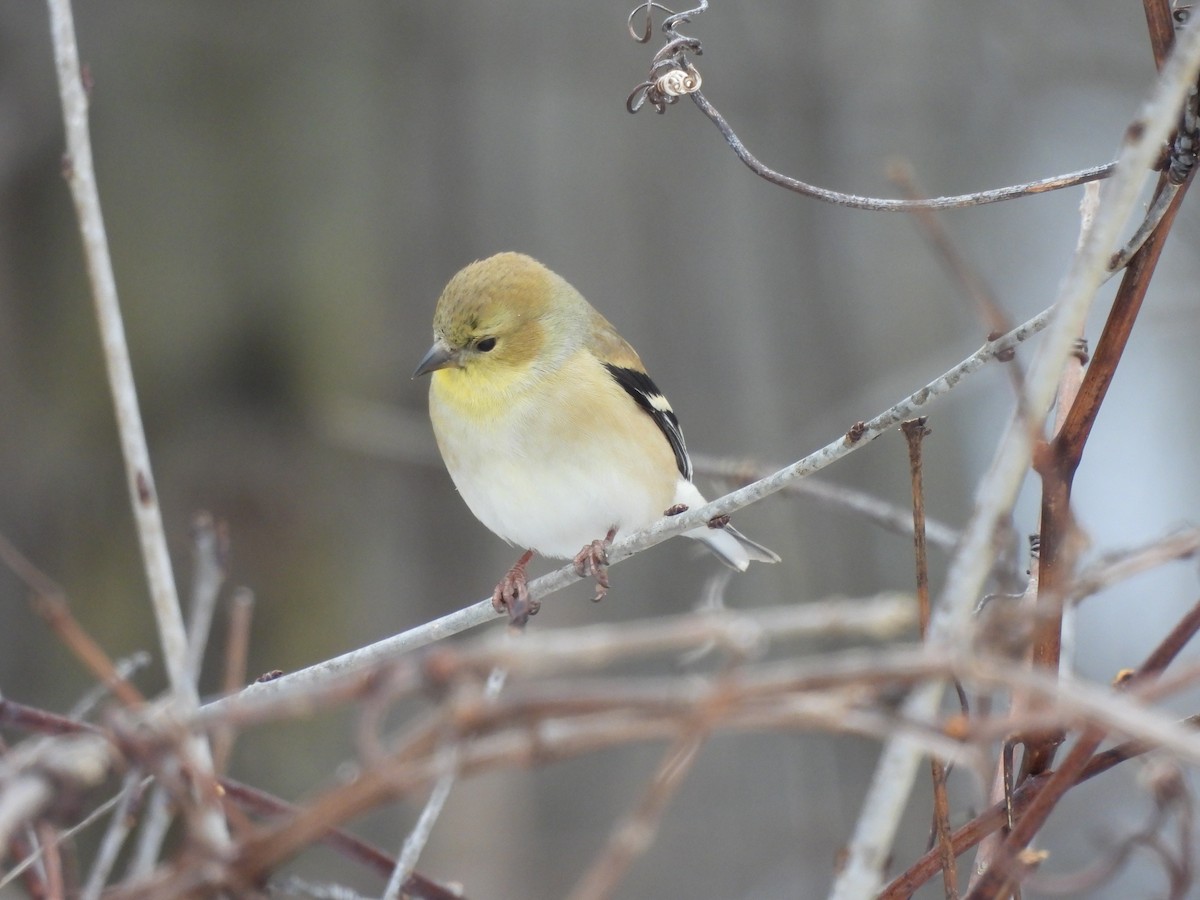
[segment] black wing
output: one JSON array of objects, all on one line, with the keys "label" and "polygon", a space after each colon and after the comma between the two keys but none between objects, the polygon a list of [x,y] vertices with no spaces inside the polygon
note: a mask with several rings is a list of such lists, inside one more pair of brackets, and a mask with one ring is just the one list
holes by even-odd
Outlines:
[{"label": "black wing", "polygon": [[655,422],[668,440],[674,453],[678,469],[685,479],[692,480],[693,469],[683,435],[676,415],[665,397],[646,373],[613,365],[605,365],[607,369],[617,382]]}]

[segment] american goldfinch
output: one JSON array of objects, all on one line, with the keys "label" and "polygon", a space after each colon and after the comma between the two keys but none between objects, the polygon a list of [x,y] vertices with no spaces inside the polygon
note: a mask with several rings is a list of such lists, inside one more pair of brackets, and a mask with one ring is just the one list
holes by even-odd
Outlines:
[{"label": "american goldfinch", "polygon": [[[605,551],[615,534],[637,531],[666,515],[707,502],[692,482],[692,467],[677,417],[630,345],[568,282],[529,256],[508,252],[472,263],[453,276],[435,305],[433,345],[417,366],[414,377],[432,373],[429,401],[433,431],[450,476],[471,511],[491,532],[527,550],[495,589],[492,603],[521,625],[538,607],[528,594],[525,566],[533,554],[574,560],[579,574],[595,576],[600,600],[608,586]],[[751,560],[778,562],[778,556],[739,533],[725,522],[689,531],[685,536],[701,541],[733,568],[743,572]]]}]

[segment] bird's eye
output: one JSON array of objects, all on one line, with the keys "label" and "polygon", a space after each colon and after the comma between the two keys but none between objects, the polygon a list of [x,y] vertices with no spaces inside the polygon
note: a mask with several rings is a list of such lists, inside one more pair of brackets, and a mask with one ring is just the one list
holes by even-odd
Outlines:
[{"label": "bird's eye", "polygon": [[496,345],[496,338],[492,337],[486,337],[476,342],[476,349],[480,352],[490,352]]}]

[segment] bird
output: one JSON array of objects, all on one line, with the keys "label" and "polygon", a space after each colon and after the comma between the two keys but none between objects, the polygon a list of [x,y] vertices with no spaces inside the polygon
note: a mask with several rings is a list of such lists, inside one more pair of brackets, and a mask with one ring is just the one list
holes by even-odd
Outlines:
[{"label": "bird", "polygon": [[[526,566],[535,553],[552,558],[573,559],[578,575],[595,578],[598,601],[608,591],[607,550],[617,533],[627,534],[706,502],[693,480],[693,469],[678,418],[631,345],[571,284],[529,255],[505,251],[467,265],[451,278],[435,304],[432,345],[414,370],[413,378],[431,374],[428,411],[442,459],[461,497],[478,520],[502,539],[526,550],[492,592],[493,606],[519,628],[539,608],[529,595]],[[778,562],[776,553],[742,535],[723,517],[683,534],[704,544],[731,568],[743,572],[751,561]]]}]

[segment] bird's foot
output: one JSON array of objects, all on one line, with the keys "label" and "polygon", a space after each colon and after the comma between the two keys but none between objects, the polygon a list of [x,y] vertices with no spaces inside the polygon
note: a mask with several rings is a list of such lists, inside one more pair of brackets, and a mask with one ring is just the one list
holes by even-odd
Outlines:
[{"label": "bird's foot", "polygon": [[510,569],[494,589],[492,597],[493,606],[498,613],[508,613],[510,620],[510,624],[517,628],[523,628],[529,617],[536,614],[540,608],[540,603],[529,595],[526,567],[533,555],[533,551],[526,551]]},{"label": "bird's foot", "polygon": [[604,539],[595,540],[583,547],[573,560],[576,573],[581,577],[593,577],[596,583],[596,595],[592,598],[594,602],[599,602],[604,598],[610,585],[607,574],[608,552],[617,529],[611,528]]}]

